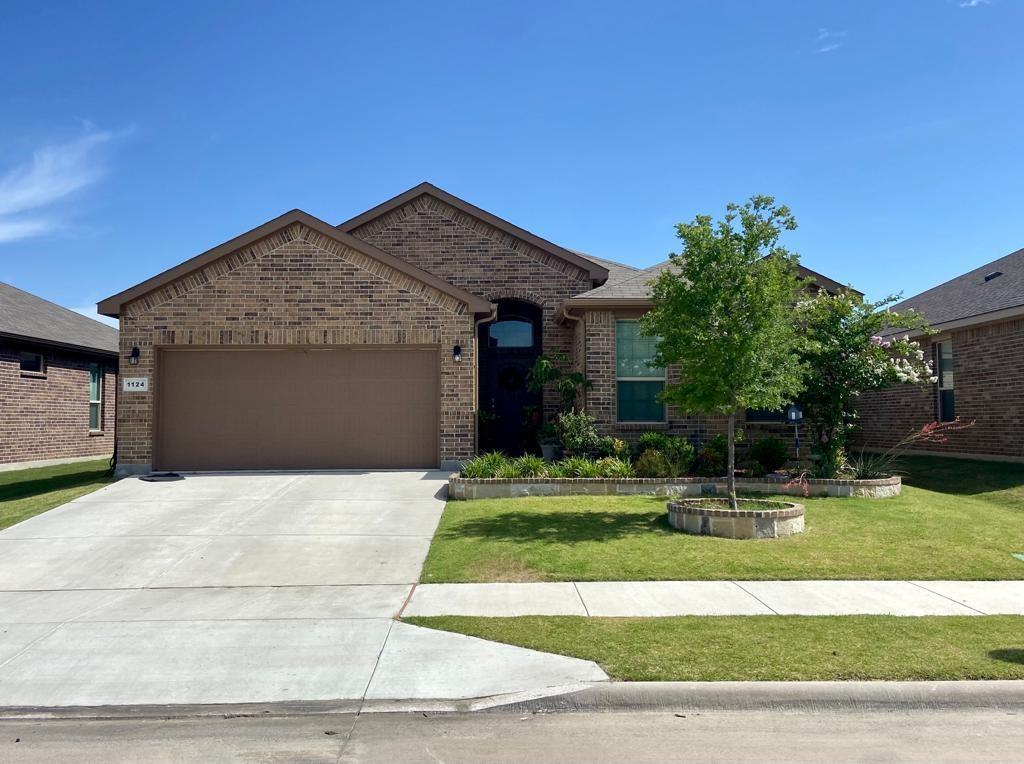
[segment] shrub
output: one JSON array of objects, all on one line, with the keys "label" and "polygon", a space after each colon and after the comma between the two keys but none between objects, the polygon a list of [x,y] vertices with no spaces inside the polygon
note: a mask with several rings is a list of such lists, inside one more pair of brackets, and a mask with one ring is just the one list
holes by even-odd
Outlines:
[{"label": "shrub", "polygon": [[635,476],[635,471],[632,465],[626,460],[614,457],[606,457],[597,461],[596,465],[602,478],[631,478]]},{"label": "shrub", "polygon": [[720,477],[725,474],[727,467],[727,438],[720,434],[707,441],[697,454],[693,469],[695,475],[711,477]]},{"label": "shrub", "polygon": [[600,441],[594,418],[585,412],[574,409],[559,415],[558,423],[562,445],[572,455],[584,455],[597,449]]},{"label": "shrub", "polygon": [[692,444],[684,438],[678,437],[672,437],[667,440],[665,449],[663,452],[674,472],[674,476],[683,476],[687,474],[695,458],[695,450]]},{"label": "shrub", "polygon": [[652,449],[665,454],[668,447],[668,443],[670,439],[668,435],[662,432],[655,430],[642,433],[637,443],[637,455],[641,454],[646,451]]},{"label": "shrub", "polygon": [[788,445],[781,439],[774,437],[766,437],[752,444],[749,450],[749,457],[763,466],[766,472],[774,472],[779,469],[788,461],[789,455]]},{"label": "shrub", "polygon": [[512,461],[519,473],[514,477],[542,477],[546,476],[548,466],[542,457],[534,455],[524,455]]},{"label": "shrub", "polygon": [[510,460],[499,450],[482,454],[466,462],[461,471],[462,476],[468,478],[488,478],[499,477],[498,473],[505,470]]},{"label": "shrub", "polygon": [[634,465],[635,472],[638,477],[647,478],[663,478],[672,477],[673,469],[665,455],[653,448],[649,448],[641,453]]},{"label": "shrub", "polygon": [[603,437],[599,439],[597,451],[604,457],[614,457],[620,459],[625,459],[630,447],[625,441],[616,438],[610,437]]},{"label": "shrub", "polygon": [[579,456],[573,456],[565,459],[550,467],[548,473],[551,477],[574,478],[592,478],[601,477],[601,471],[596,462],[585,457]]}]

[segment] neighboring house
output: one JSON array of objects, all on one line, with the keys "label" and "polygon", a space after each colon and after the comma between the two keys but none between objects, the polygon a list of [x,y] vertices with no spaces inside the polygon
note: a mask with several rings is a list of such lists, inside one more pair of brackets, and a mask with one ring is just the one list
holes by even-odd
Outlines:
[{"label": "neighboring house", "polygon": [[107,456],[114,450],[115,395],[118,360],[118,330],[4,283],[0,283],[0,464]]},{"label": "neighboring house", "polygon": [[932,421],[951,421],[958,416],[964,421],[975,421],[974,426],[949,436],[947,443],[928,443],[920,449],[944,454],[1018,461],[1024,459],[1024,255],[1024,248],[892,306],[892,312],[913,309],[924,316],[936,334],[920,338],[928,358],[932,358],[938,379],[935,385],[899,386],[866,394],[859,401],[861,418],[855,443],[867,448],[886,448],[908,433]]},{"label": "neighboring house", "polygon": [[[661,266],[643,271],[555,245],[425,182],[335,227],[297,209],[99,303],[100,313],[121,318],[121,356],[128,386],[119,396],[118,458],[120,473],[156,469],[451,467],[484,447],[516,452],[531,444],[531,427],[556,411],[557,400],[527,390],[527,373],[540,354],[564,356],[594,382],[586,400],[604,432],[633,436],[645,428],[700,433],[688,420],[652,401],[663,380],[643,365],[653,349],[649,341],[636,337],[634,320],[647,304],[646,282]],[[840,286],[807,270],[803,274],[832,289]]]}]

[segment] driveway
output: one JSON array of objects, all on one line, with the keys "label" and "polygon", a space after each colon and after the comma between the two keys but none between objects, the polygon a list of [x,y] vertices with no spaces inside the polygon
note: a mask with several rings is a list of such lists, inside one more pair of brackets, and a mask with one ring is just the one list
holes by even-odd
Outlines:
[{"label": "driveway", "polygon": [[444,504],[446,473],[417,471],[296,474],[195,474],[177,482],[151,483],[129,478],[0,532],[0,705],[29,707],[229,703],[336,700],[358,709],[367,701],[444,700],[530,693],[607,679],[595,664],[394,622],[412,593]]}]

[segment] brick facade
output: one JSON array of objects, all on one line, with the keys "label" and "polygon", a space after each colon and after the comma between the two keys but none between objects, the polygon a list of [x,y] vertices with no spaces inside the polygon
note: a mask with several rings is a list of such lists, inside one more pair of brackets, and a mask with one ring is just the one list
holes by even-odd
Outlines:
[{"label": "brick facade", "polygon": [[[580,346],[586,375],[593,385],[586,394],[586,409],[596,419],[599,432],[634,443],[644,431],[659,430],[676,436],[685,437],[696,445],[726,431],[727,417],[687,414],[672,406],[667,406],[665,423],[623,423],[617,421],[616,338],[616,321],[640,318],[642,310],[601,310],[592,309],[584,311],[582,327],[578,330],[586,337]],[[770,436],[779,437],[794,446],[794,427],[781,423],[745,422],[741,413],[736,425],[743,430],[744,438],[737,446],[741,460],[745,448],[758,439]],[[667,382],[678,381],[678,368],[670,367],[667,371]],[[806,428],[801,427],[800,438],[806,438]]]},{"label": "brick facade", "polygon": [[[1024,320],[1016,319],[983,326],[965,328],[932,337],[930,341],[951,340],[953,353],[955,412],[963,421],[976,420],[973,427],[950,435],[947,444],[923,443],[920,449],[933,452],[1018,460],[1024,459]],[[863,394],[858,403],[860,419],[853,443],[869,448],[886,448],[905,435],[936,419],[938,415],[937,389],[935,385],[910,386],[906,385]]]},{"label": "brick facade", "polygon": [[[285,346],[432,345],[441,350],[440,459],[459,460],[472,456],[475,427],[473,398],[475,362],[472,315],[461,301],[319,233],[297,222],[123,306],[121,320],[121,356],[127,370],[127,358],[134,346],[140,347],[140,361],[127,375],[151,378],[149,393],[122,393],[118,414],[119,466],[144,468],[152,463],[154,396],[158,394],[159,375],[154,366],[155,348],[181,346]],[[455,363],[449,349],[458,344],[464,349],[461,363]]]},{"label": "brick facade", "polygon": [[[0,462],[7,463],[109,455],[113,452],[116,384],[116,360],[109,356],[4,341],[0,341]],[[102,430],[90,433],[89,424],[90,363],[99,363],[103,369],[102,410]],[[31,376],[20,372],[20,355],[22,351],[41,352],[45,359],[45,376]]]},{"label": "brick facade", "polygon": [[[560,309],[565,299],[591,289],[590,275],[577,266],[510,235],[429,195],[423,195],[352,230],[351,234],[378,248],[467,291],[492,301],[508,298],[520,299],[541,307],[543,316],[542,341],[544,354],[559,353],[570,359],[574,355],[573,328],[558,321]],[[550,415],[557,406],[557,396],[545,394],[545,408]]]}]

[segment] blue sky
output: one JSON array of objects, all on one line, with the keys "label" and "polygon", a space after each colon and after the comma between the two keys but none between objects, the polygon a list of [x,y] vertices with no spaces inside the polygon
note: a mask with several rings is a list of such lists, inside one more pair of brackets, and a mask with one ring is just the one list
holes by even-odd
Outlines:
[{"label": "blue sky", "polygon": [[637,265],[656,263],[677,246],[673,224],[757,193],[770,193],[793,208],[801,227],[786,240],[808,266],[877,296],[900,290],[909,295],[1024,246],[1024,56],[1020,44],[1024,7],[1022,0],[791,2],[713,0],[684,2],[330,3],[299,2],[45,3],[6,0],[0,64],[0,279],[70,307],[83,308],[294,207],[337,223],[425,179],[559,244]]}]

